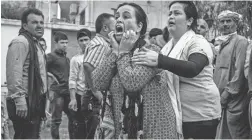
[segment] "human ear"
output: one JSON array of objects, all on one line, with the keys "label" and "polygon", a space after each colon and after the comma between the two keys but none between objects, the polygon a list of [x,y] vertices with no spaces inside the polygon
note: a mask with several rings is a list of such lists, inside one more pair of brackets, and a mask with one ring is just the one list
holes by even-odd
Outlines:
[{"label": "human ear", "polygon": [[27,29],[27,23],[23,23],[22,27],[25,29]]},{"label": "human ear", "polygon": [[140,33],[142,29],[143,25],[143,23],[142,22],[138,23],[137,33],[138,31]]},{"label": "human ear", "polygon": [[187,22],[187,27],[191,27],[192,24],[194,20],[192,17],[188,19]]},{"label": "human ear", "polygon": [[103,25],[103,29],[106,33],[108,31],[108,27],[105,25]]}]

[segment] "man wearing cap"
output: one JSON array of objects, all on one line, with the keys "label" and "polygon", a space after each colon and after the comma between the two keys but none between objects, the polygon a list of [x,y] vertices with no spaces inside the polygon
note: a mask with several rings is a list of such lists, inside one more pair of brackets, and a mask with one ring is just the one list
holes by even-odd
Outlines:
[{"label": "man wearing cap", "polygon": [[[87,133],[86,134],[88,128],[89,131],[91,127],[92,126],[85,124],[85,120],[83,114],[88,114],[82,111],[81,108],[81,96],[85,96],[86,93],[87,95],[87,88],[85,83],[85,79],[83,66],[83,62],[85,55],[86,57],[85,50],[87,45],[90,41],[91,37],[91,33],[88,29],[82,28],[84,29],[80,29],[77,33],[77,41],[79,46],[81,50],[79,54],[73,56],[70,62],[70,70],[69,81],[70,99],[69,108],[71,113],[73,117],[73,122],[74,126],[73,127],[74,131],[73,138],[76,139],[86,139]],[[87,129],[86,126],[86,125],[87,125]]]},{"label": "man wearing cap", "polygon": [[217,56],[214,77],[214,81],[219,89],[221,98],[222,112],[222,116],[221,120],[217,129],[217,134],[216,138],[221,139],[244,139],[248,138],[249,134],[248,112],[248,94],[247,96],[248,88],[248,83],[244,75],[244,68],[246,53],[248,42],[246,38],[237,34],[237,24],[241,17],[238,13],[229,11],[222,11],[218,16],[220,30],[222,34],[222,40],[219,52]]}]

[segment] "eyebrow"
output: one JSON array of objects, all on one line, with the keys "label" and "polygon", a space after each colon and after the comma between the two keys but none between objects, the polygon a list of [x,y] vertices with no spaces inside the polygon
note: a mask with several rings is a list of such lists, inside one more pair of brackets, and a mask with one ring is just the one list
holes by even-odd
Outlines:
[{"label": "eyebrow", "polygon": [[181,11],[176,9],[174,10],[169,10],[170,13],[172,11],[177,12],[181,12]]},{"label": "eyebrow", "polygon": [[124,11],[123,14],[130,14],[130,12],[126,11]]}]

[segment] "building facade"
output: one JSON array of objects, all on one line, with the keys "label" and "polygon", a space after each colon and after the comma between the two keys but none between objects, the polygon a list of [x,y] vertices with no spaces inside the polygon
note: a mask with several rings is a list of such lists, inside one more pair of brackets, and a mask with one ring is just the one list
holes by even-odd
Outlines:
[{"label": "building facade", "polygon": [[139,4],[145,11],[148,17],[148,27],[147,32],[153,28],[165,28],[167,21],[167,16],[168,6],[169,2],[161,1],[137,1],[133,0],[121,1],[99,1],[93,0],[71,1],[45,0],[35,0],[33,1],[2,1],[1,4],[2,11],[1,12],[1,63],[1,85],[5,85],[6,79],[6,57],[9,44],[12,39],[18,35],[18,32],[21,26],[20,16],[25,9],[29,7],[34,7],[39,9],[43,12],[44,16],[45,24],[45,32],[44,37],[47,42],[48,49],[47,47],[46,53],[49,53],[54,48],[53,35],[55,31],[61,31],[65,32],[68,36],[69,40],[69,46],[67,50],[67,56],[70,58],[76,54],[79,50],[77,43],[76,36],[77,30],[82,28],[86,28],[92,31],[92,35],[95,36],[95,21],[98,16],[102,13],[107,13],[114,14],[115,11],[118,5],[124,2],[133,2]]}]

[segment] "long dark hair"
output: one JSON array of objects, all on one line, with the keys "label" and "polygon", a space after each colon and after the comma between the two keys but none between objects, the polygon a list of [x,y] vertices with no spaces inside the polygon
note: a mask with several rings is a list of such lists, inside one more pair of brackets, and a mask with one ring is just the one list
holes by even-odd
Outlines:
[{"label": "long dark hair", "polygon": [[143,26],[140,32],[141,37],[142,36],[146,33],[147,27],[147,16],[143,9],[138,5],[134,3],[124,3],[120,4],[117,8],[117,10],[121,7],[127,5],[134,7],[135,11],[135,12],[137,23],[138,25],[141,21],[143,25]]},{"label": "long dark hair", "polygon": [[192,17],[193,19],[192,25],[189,27],[194,31],[196,31],[197,26],[197,22],[198,14],[197,9],[195,5],[192,1],[172,1],[169,6],[169,10],[170,9],[172,5],[176,3],[180,3],[184,5],[184,11],[188,20],[190,18]]},{"label": "long dark hair", "polygon": [[170,41],[169,40],[169,36],[170,38],[169,32],[167,26],[163,29],[163,38],[165,41],[166,42]]}]

